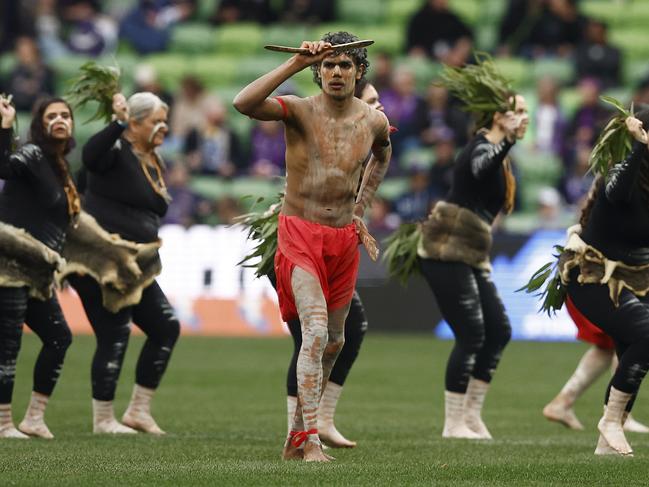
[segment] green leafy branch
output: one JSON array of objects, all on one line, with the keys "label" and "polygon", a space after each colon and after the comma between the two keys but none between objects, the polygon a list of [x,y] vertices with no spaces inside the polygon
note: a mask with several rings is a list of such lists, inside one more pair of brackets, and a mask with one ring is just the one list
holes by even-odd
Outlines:
[{"label": "green leafy branch", "polygon": [[98,103],[97,109],[93,116],[88,120],[85,123],[103,119],[106,122],[110,122],[112,115],[112,101],[113,95],[120,92],[119,80],[121,72],[119,66],[102,66],[93,61],[89,61],[82,65],[79,70],[81,75],[69,81],[70,87],[67,93],[70,101],[76,109],[82,108],[90,102]]},{"label": "green leafy branch", "polygon": [[591,152],[589,160],[590,170],[595,174],[606,176],[611,165],[626,158],[632,147],[633,138],[626,126],[626,119],[634,114],[633,106],[632,104],[630,110],[626,110],[619,101],[612,97],[606,96],[600,96],[601,100],[615,108],[617,112],[609,121],[600,134],[594,147]]},{"label": "green leafy branch", "polygon": [[444,66],[439,84],[447,88],[450,93],[463,102],[465,110],[479,115],[478,127],[486,126],[495,112],[503,112],[512,109],[511,93],[512,95],[511,81],[500,73],[490,55],[483,52],[475,52],[476,64],[459,67]]},{"label": "green leafy branch", "polygon": [[[256,245],[253,249],[251,253],[244,257],[237,265],[250,268],[256,268],[255,276],[259,277],[266,276],[273,272],[275,254],[277,250],[277,241],[278,217],[281,207],[279,203],[284,195],[280,194],[274,201],[271,201],[272,206],[264,211],[252,211],[236,218],[234,222],[248,226],[248,238],[258,241]],[[258,198],[252,208],[264,201],[264,198]],[[259,259],[257,263],[250,262]]]},{"label": "green leafy branch", "polygon": [[[560,277],[558,267],[559,259],[565,248],[556,244],[553,249],[558,253],[554,254],[555,260],[547,263],[537,270],[532,276],[527,284],[515,291],[517,292],[524,291],[528,294],[533,294],[541,299],[541,306],[539,310],[544,312],[551,316],[558,310],[562,308],[565,302],[567,290]],[[545,285],[544,290],[539,291]]]},{"label": "green leafy branch", "polygon": [[388,274],[399,281],[404,286],[406,285],[411,276],[420,272],[419,266],[417,260],[417,250],[421,236],[421,228],[419,223],[407,223],[400,226],[397,230],[384,240],[385,250],[383,256],[383,260],[386,264],[388,269]]}]

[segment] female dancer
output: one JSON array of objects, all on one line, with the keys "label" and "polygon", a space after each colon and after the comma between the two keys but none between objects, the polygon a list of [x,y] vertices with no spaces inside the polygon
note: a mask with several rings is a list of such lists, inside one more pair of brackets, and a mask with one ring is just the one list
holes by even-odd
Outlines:
[{"label": "female dancer", "polygon": [[[447,200],[438,202],[422,226],[422,237],[418,252],[421,270],[436,298],[441,312],[453,331],[456,340],[446,368],[445,419],[442,437],[449,438],[492,439],[481,418],[481,411],[488,388],[503,351],[511,336],[511,328],[504,307],[490,278],[489,254],[491,243],[491,225],[500,211],[508,212],[512,210],[515,184],[506,155],[516,140],[523,137],[528,123],[527,105],[523,97],[510,92],[507,81],[494,70],[491,61],[487,60],[461,70],[448,68],[444,82],[449,90],[471,109],[479,103],[472,94],[492,89],[492,110],[486,109],[483,102],[475,112],[479,113],[478,132],[458,156],[455,163],[454,180]],[[482,84],[485,77],[493,80],[490,85]],[[469,89],[477,85],[482,89]]]},{"label": "female dancer", "polygon": [[[571,429],[583,431],[584,427],[577,417],[573,408],[575,401],[607,370],[611,370],[613,374],[619,365],[615,352],[615,345],[612,339],[592,323],[575,308],[571,301],[566,302],[568,312],[578,329],[577,338],[591,346],[584,354],[580,360],[576,369],[556,397],[544,407],[543,414],[546,419],[560,423]],[[649,428],[636,420],[629,414],[623,426],[625,431],[640,433],[649,433]]]},{"label": "female dancer", "polygon": [[[632,455],[632,450],[625,437],[623,427],[641,383],[649,368],[649,277],[649,160],[647,132],[642,127],[649,125],[649,110],[644,109],[635,116],[625,119],[626,128],[635,140],[632,150],[626,159],[616,164],[609,170],[606,178],[600,177],[594,183],[581,219],[581,231],[572,232],[559,261],[559,272],[567,290],[568,302],[585,317],[613,339],[619,360],[619,364],[606,392],[604,414],[597,425],[600,435],[595,454]],[[611,144],[605,140],[599,144]]]},{"label": "female dancer", "polygon": [[[0,97],[0,178],[7,180],[0,195],[0,347],[0,438],[26,438],[30,435],[49,439],[54,438],[44,421],[44,412],[60,374],[66,351],[71,342],[71,334],[53,290],[54,274],[63,265],[60,256],[69,224],[75,221],[80,211],[80,201],[65,158],[72,146],[73,116],[70,106],[61,98],[47,98],[37,103],[30,128],[30,143],[12,153],[12,126],[16,113],[7,98]],[[32,396],[24,419],[16,429],[12,421],[11,404],[15,375],[16,360],[20,347],[23,322],[38,335],[43,344],[34,368]]]},{"label": "female dancer", "polygon": [[[91,262],[86,272],[74,275],[68,279],[78,293],[96,336],[97,346],[92,365],[93,429],[94,433],[133,433],[137,430],[158,435],[164,434],[151,415],[150,403],[164,373],[180,331],[180,326],[172,308],[154,278],[160,272],[158,228],[170,202],[163,178],[163,163],[155,149],[162,144],[167,131],[167,105],[152,93],[144,92],[133,95],[127,102],[122,93],[113,97],[114,121],[90,139],[83,149],[82,160],[88,177],[84,197],[84,210],[96,219],[101,228],[120,237],[139,249],[137,262],[142,271],[139,279],[120,294],[104,282],[102,273],[94,270],[102,262]],[[113,400],[130,332],[131,319],[148,336],[137,363],[135,384],[130,403],[120,423],[114,417]]]}]

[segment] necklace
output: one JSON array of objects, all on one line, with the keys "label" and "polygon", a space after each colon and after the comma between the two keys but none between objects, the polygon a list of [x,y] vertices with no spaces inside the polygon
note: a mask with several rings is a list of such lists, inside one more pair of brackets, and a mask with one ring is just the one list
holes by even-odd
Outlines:
[{"label": "necklace", "polygon": [[[160,155],[154,150],[152,153],[154,157],[153,165],[147,161],[150,155],[137,150],[132,142],[128,139],[127,139],[131,146],[132,151],[138,160],[142,171],[153,190],[168,203],[171,201],[161,169],[162,164]],[[151,167],[156,171],[156,179],[155,182],[148,168]]]}]

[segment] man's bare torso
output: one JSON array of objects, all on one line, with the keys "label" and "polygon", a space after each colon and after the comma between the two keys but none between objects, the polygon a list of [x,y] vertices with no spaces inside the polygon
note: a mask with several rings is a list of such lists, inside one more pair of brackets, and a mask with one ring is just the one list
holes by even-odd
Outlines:
[{"label": "man's bare torso", "polygon": [[321,95],[299,100],[294,106],[291,119],[286,123],[286,166],[287,170],[286,193],[282,210],[282,214],[295,216],[329,226],[341,227],[351,223],[356,191],[358,187],[362,165],[367,158],[383,116],[358,99],[351,99],[351,103],[342,114],[329,113]]}]

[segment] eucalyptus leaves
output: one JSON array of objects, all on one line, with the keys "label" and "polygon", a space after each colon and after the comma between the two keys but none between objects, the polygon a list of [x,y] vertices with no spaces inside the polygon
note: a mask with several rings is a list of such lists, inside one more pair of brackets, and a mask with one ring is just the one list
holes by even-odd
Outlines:
[{"label": "eucalyptus leaves", "polygon": [[69,99],[76,109],[83,107],[90,102],[97,102],[98,106],[95,114],[85,123],[103,119],[106,122],[110,122],[112,115],[112,99],[113,95],[120,92],[119,77],[120,79],[120,69],[116,66],[104,66],[97,64],[93,60],[82,65],[79,70],[81,74],[76,78],[70,80],[70,87],[67,93]]},{"label": "eucalyptus leaves", "polygon": [[498,70],[492,58],[486,53],[475,53],[476,64],[459,67],[444,66],[439,85],[446,87],[451,94],[463,102],[465,110],[474,113],[478,116],[477,127],[481,128],[486,126],[490,123],[494,113],[499,112],[505,112],[513,108],[511,81],[502,75]]},{"label": "eucalyptus leaves", "polygon": [[595,145],[590,154],[589,163],[592,172],[602,176],[606,176],[611,165],[625,159],[632,147],[633,138],[627,129],[625,122],[628,117],[634,116],[633,105],[630,110],[626,110],[619,101],[612,97],[606,96],[600,96],[601,100],[611,105],[616,109],[617,113],[607,124],[600,134]]},{"label": "eucalyptus leaves", "polygon": [[[561,280],[558,269],[559,260],[565,248],[556,244],[554,247],[556,254],[554,254],[555,260],[547,263],[536,271],[532,276],[526,285],[516,291],[524,291],[529,294],[533,293],[541,299],[541,306],[539,310],[545,312],[550,316],[563,307],[566,297],[566,288]],[[539,290],[545,285],[544,289],[540,292]]]},{"label": "eucalyptus leaves", "polygon": [[[269,209],[263,211],[253,211],[240,216],[236,219],[236,223],[242,224],[248,227],[248,238],[258,241],[252,252],[242,259],[238,264],[244,267],[256,268],[255,275],[258,277],[267,276],[273,273],[274,259],[278,243],[277,233],[278,225],[278,217],[281,207],[280,203],[283,196],[281,193],[272,203]],[[265,200],[260,198],[255,202],[258,204]],[[256,264],[249,263],[259,258]]]},{"label": "eucalyptus leaves", "polygon": [[387,266],[389,276],[398,280],[401,284],[405,286],[411,276],[420,272],[419,265],[417,261],[417,249],[422,235],[421,228],[419,223],[408,223],[402,225],[384,241],[386,248],[383,259]]}]

